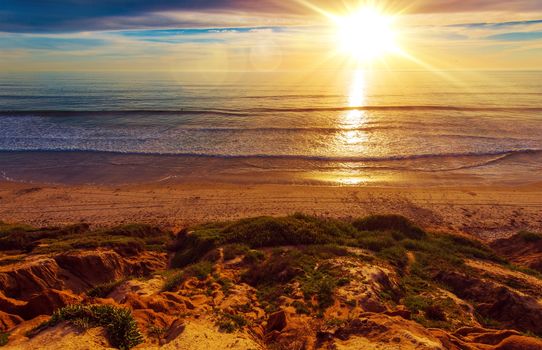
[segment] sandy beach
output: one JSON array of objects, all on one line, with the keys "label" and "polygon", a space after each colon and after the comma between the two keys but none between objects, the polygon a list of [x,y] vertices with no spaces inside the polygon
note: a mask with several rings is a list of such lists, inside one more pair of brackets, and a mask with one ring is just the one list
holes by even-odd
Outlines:
[{"label": "sandy beach", "polygon": [[108,226],[132,222],[150,223],[169,228],[178,229],[200,222],[225,220],[262,215],[276,216],[300,212],[322,216],[341,218],[357,217],[379,213],[394,213],[403,215],[419,223],[428,229],[468,233],[487,240],[503,237],[522,230],[542,231],[542,183],[512,187],[445,187],[380,188],[376,187],[257,184],[253,185],[209,183],[170,183],[111,186],[101,185],[42,185],[4,181],[0,183],[0,220],[7,222],[22,222],[40,226],[87,222],[96,226]]}]

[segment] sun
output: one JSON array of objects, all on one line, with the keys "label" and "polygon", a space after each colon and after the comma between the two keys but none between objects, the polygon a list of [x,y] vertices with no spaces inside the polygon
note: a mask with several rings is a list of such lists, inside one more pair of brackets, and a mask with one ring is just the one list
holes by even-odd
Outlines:
[{"label": "sun", "polygon": [[389,53],[397,52],[398,48],[396,41],[396,33],[393,27],[394,18],[383,13],[376,8],[368,7],[363,7],[348,15],[341,17],[335,17],[334,20],[338,28],[337,32],[340,50],[350,55],[355,59],[362,62],[375,60]]}]

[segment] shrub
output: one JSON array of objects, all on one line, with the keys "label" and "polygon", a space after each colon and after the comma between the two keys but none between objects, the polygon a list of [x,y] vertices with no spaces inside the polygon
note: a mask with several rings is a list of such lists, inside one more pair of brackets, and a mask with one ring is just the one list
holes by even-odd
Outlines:
[{"label": "shrub", "polygon": [[128,309],[121,308],[108,305],[84,305],[78,304],[64,307],[54,312],[50,320],[41,324],[30,332],[28,335],[33,336],[45,328],[52,327],[63,321],[66,321],[80,325],[92,326],[101,326],[106,328],[108,338],[112,346],[122,349],[129,349],[143,342],[143,336],[137,326],[136,322]]},{"label": "shrub", "polygon": [[231,244],[244,244],[250,248],[271,247],[294,245],[308,245],[336,243],[340,244],[356,237],[359,233],[350,224],[336,220],[324,220],[300,214],[296,214],[291,216],[275,218],[271,217],[260,217],[240,220],[232,223],[213,224],[196,227],[193,232],[185,232],[178,235],[177,240],[173,246],[177,250],[172,261],[172,267],[182,267],[192,263],[203,257],[206,253],[219,246]]},{"label": "shrub", "polygon": [[291,252],[289,251],[276,251],[265,261],[256,264],[248,269],[242,276],[242,280],[254,286],[269,284],[283,283],[287,283],[297,276],[303,274],[304,271],[303,266],[306,259],[300,251]]},{"label": "shrub", "polygon": [[376,252],[380,251],[387,248],[393,247],[396,243],[391,237],[385,234],[380,234],[376,235],[372,235],[359,238],[357,243],[360,247]]},{"label": "shrub", "polygon": [[224,312],[220,317],[216,324],[219,328],[219,330],[223,332],[230,333],[234,332],[235,330],[243,328],[247,323],[246,319],[240,315],[236,315]]},{"label": "shrub", "polygon": [[108,247],[116,250],[120,253],[133,254],[145,249],[161,249],[170,238],[170,234],[157,228],[146,225],[133,224],[115,227],[111,229],[91,231],[88,224],[83,223],[60,228],[46,228],[36,229],[29,226],[12,225],[0,224],[0,250],[23,250],[27,252],[44,253],[51,253],[62,252],[73,249],[83,249],[103,247]]},{"label": "shrub", "polygon": [[518,236],[526,242],[530,242],[535,243],[541,241],[542,241],[542,234],[534,233],[532,232],[522,231],[518,233]]},{"label": "shrub", "polygon": [[125,279],[121,279],[116,281],[112,281],[100,284],[89,290],[85,293],[90,297],[104,298],[108,295],[117,287],[121,284],[127,280]]},{"label": "shrub", "polygon": [[415,313],[419,311],[425,310],[427,308],[431,305],[431,301],[429,298],[418,295],[410,295],[403,299],[403,305],[405,305],[411,312]]},{"label": "shrub", "polygon": [[7,344],[9,340],[9,333],[4,332],[0,332],[0,346],[3,346]]},{"label": "shrub", "polygon": [[162,289],[165,291],[172,291],[177,287],[185,280],[191,277],[195,277],[202,280],[211,274],[213,265],[210,261],[205,260],[198,263],[189,266],[182,270],[172,273],[167,276]]},{"label": "shrub", "polygon": [[247,254],[250,249],[249,247],[243,244],[231,244],[223,247],[223,257],[225,261],[231,260],[239,256]]},{"label": "shrub", "polygon": [[144,239],[152,237],[163,237],[166,233],[159,228],[146,224],[141,224],[133,223],[131,224],[122,225],[111,228],[99,231],[101,235],[114,235],[130,237],[144,238]]},{"label": "shrub", "polygon": [[431,320],[442,321],[446,321],[446,316],[443,310],[440,306],[436,305],[432,304],[434,305],[429,305],[424,308],[424,313],[426,317],[427,318]]},{"label": "shrub", "polygon": [[362,231],[397,231],[403,234],[408,238],[417,239],[423,239],[426,235],[422,229],[415,225],[405,217],[397,215],[375,215],[355,220],[352,224],[353,226]]},{"label": "shrub", "polygon": [[298,314],[310,314],[310,311],[304,303],[298,300],[295,300],[292,304]]},{"label": "shrub", "polygon": [[405,268],[408,264],[407,252],[405,248],[399,245],[397,245],[381,250],[378,254],[378,256],[386,260],[398,268],[401,269]]},{"label": "shrub", "polygon": [[27,252],[31,251],[40,244],[40,241],[48,239],[61,239],[67,236],[80,234],[89,230],[89,224],[80,224],[68,226],[61,228],[50,228],[36,229],[30,226],[24,225],[4,225],[6,224],[0,226],[0,250],[23,250]]}]

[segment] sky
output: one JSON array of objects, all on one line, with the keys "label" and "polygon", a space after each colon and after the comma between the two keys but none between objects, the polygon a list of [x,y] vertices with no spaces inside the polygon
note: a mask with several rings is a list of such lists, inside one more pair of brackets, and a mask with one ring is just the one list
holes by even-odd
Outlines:
[{"label": "sky", "polygon": [[461,70],[478,69],[513,70],[542,69],[542,0],[346,0],[342,1],[316,0],[152,0],[0,0],[0,71],[249,71],[261,72],[314,70],[331,71],[352,65],[352,60],[337,49],[337,26],[328,15],[345,16],[364,6],[375,7],[395,20],[393,26],[402,55],[388,55],[370,64],[392,70],[420,69]]}]

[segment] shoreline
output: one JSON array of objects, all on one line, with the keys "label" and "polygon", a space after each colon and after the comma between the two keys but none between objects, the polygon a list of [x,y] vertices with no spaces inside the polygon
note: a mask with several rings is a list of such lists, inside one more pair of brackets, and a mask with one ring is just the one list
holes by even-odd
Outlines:
[{"label": "shoreline", "polygon": [[187,184],[200,182],[254,185],[270,184],[283,185],[326,186],[359,186],[380,188],[441,187],[484,187],[491,186],[506,187],[529,186],[541,181],[535,174],[542,163],[542,153],[532,152],[500,155],[495,158],[478,156],[458,156],[370,161],[343,161],[258,157],[215,157],[180,155],[125,154],[121,153],[69,151],[0,151],[0,180],[53,185],[59,184],[72,185],[124,186],[137,185]]},{"label": "shoreline", "polygon": [[395,214],[404,215],[430,230],[465,233],[488,241],[505,237],[523,230],[542,232],[542,183],[520,186],[502,186],[392,187],[335,186],[283,184],[243,184],[198,182],[125,185],[54,185],[0,181],[0,221],[26,223],[38,226],[62,225],[85,222],[95,226],[111,226],[133,222],[153,224],[178,230],[187,226],[209,221],[219,221],[266,215],[278,216],[301,212],[317,216],[349,219],[374,214]]}]

